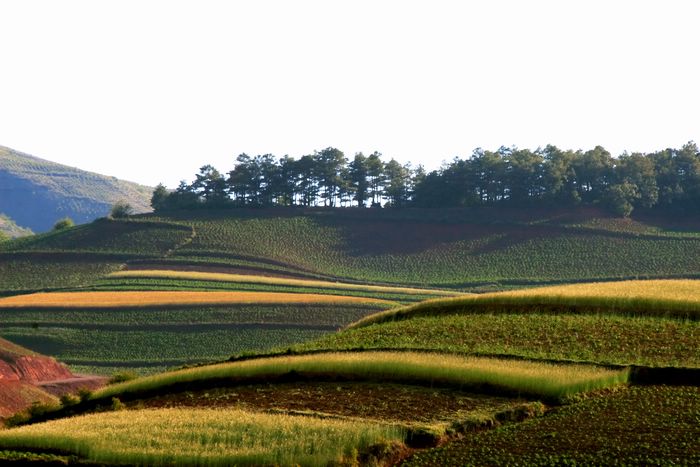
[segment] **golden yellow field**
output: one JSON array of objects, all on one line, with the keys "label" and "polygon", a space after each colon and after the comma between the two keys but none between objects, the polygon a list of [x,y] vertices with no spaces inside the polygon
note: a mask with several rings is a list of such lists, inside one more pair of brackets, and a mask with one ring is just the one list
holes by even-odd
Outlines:
[{"label": "golden yellow field", "polygon": [[120,271],[109,274],[108,278],[154,278],[209,281],[247,283],[288,286],[326,288],[349,290],[357,290],[379,292],[411,294],[442,295],[446,296],[463,295],[459,292],[434,289],[428,289],[381,286],[314,280],[281,278],[264,276],[222,273],[213,273],[193,271],[153,270],[134,270],[132,271]]},{"label": "golden yellow field", "polygon": [[617,384],[627,380],[626,370],[614,370],[588,365],[560,365],[541,362],[414,352],[378,352],[347,352],[261,358],[203,366],[158,374],[108,386],[93,393],[93,398],[106,398],[130,392],[150,391],[177,383],[187,383],[212,379],[235,379],[241,382],[251,378],[270,378],[291,372],[311,376],[327,376],[391,382],[412,381],[432,384],[438,382],[462,387],[486,384],[514,392],[542,395],[553,398]]},{"label": "golden yellow field", "polygon": [[167,408],[163,409],[131,410],[103,413],[68,418],[7,430],[0,432],[0,449],[51,449],[76,454],[95,462],[141,465],[323,465],[342,463],[350,465],[356,461],[357,452],[377,443],[389,441],[402,442],[405,434],[401,427],[349,420],[325,420],[311,417],[258,413],[234,409],[197,409]]},{"label": "golden yellow field", "polygon": [[634,281],[602,282],[543,287],[505,292],[486,294],[482,297],[496,296],[501,297],[527,297],[540,296],[570,298],[586,298],[591,297],[607,299],[635,299],[670,300],[696,303],[700,304],[700,280],[636,280]]},{"label": "golden yellow field", "polygon": [[351,324],[350,328],[370,325],[389,320],[407,318],[424,314],[465,312],[476,310],[479,306],[498,307],[515,310],[530,307],[545,309],[549,307],[562,307],[571,311],[582,312],[586,311],[630,314],[642,316],[656,316],[677,317],[683,319],[700,319],[700,280],[636,280],[632,281],[601,282],[542,287],[502,292],[427,300],[419,303],[376,313]]},{"label": "golden yellow field", "polygon": [[281,304],[347,304],[368,303],[385,304],[389,307],[395,303],[389,301],[369,298],[329,295],[263,292],[221,291],[212,292],[202,291],[90,291],[86,292],[70,292],[40,293],[0,298],[0,308],[51,308],[55,307],[94,308],[140,307],[194,305]]}]

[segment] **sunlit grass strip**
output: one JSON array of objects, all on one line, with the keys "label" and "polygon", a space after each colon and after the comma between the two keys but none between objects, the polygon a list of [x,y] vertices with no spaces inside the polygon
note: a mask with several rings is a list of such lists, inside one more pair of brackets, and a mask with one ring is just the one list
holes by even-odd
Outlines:
[{"label": "sunlit grass strip", "polygon": [[479,307],[490,307],[497,306],[512,307],[515,312],[518,307],[537,308],[537,312],[546,312],[548,308],[569,307],[571,312],[617,313],[648,316],[673,317],[696,320],[700,320],[700,280],[639,280],[635,281],[604,282],[544,287],[520,290],[450,298],[435,299],[371,315],[349,326],[351,328],[364,326],[392,320],[409,318],[418,315],[477,311]]},{"label": "sunlit grass strip", "polygon": [[398,427],[347,420],[320,419],[309,417],[256,413],[234,409],[178,409],[170,408],[100,413],[42,423],[0,432],[0,448],[51,450],[73,453],[94,462],[136,465],[325,465],[339,463],[354,464],[357,454],[371,445],[389,441],[403,441],[405,431]]},{"label": "sunlit grass strip", "polygon": [[246,361],[220,364],[159,374],[107,387],[94,393],[91,399],[102,399],[129,393],[149,392],[159,390],[167,391],[167,386],[211,380],[231,380],[237,383],[244,383],[249,380],[271,379],[292,373],[318,379],[335,378],[389,382],[408,382],[427,385],[442,384],[460,387],[476,387],[486,385],[508,392],[519,393],[559,400],[578,393],[627,382],[628,370],[612,370],[582,365],[558,365],[546,363],[411,352],[364,352],[359,353],[327,353],[310,355],[263,358]]},{"label": "sunlit grass strip", "polygon": [[0,298],[0,309],[33,308],[102,308],[207,305],[250,304],[322,304],[381,303],[391,306],[394,302],[372,298],[331,295],[268,292],[220,291],[114,291],[105,292],[92,291],[88,292],[71,292],[41,293]]},{"label": "sunlit grass strip", "polygon": [[188,280],[211,281],[290,286],[314,288],[325,288],[368,291],[373,292],[386,292],[408,294],[445,296],[465,295],[459,292],[443,290],[399,287],[382,286],[313,280],[281,278],[264,276],[222,273],[213,273],[192,271],[156,270],[133,270],[114,272],[105,276],[109,278],[155,278]]}]

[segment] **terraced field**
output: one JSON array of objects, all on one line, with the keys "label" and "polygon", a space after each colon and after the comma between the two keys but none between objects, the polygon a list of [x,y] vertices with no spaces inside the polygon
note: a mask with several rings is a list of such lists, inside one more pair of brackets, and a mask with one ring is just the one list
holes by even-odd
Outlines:
[{"label": "terraced field", "polygon": [[[500,224],[419,222],[409,216],[405,219],[356,219],[351,216],[333,217],[332,213],[315,215],[258,216],[252,219],[245,214],[232,218],[212,215],[184,221],[194,228],[196,235],[192,242],[176,252],[168,261],[216,264],[280,274],[301,274],[311,276],[334,277],[370,282],[460,287],[475,287],[493,283],[507,285],[615,278],[657,277],[700,274],[700,265],[697,260],[700,249],[700,238],[694,234],[667,233],[661,229],[640,232],[637,226],[630,226],[631,232],[612,230],[605,224],[586,226],[553,224]],[[231,252],[229,245],[236,245],[235,252]]]},{"label": "terraced field", "polygon": [[118,370],[129,370],[145,373],[161,371],[173,366],[225,359],[234,354],[284,347],[322,336],[366,315],[391,306],[392,302],[368,298],[296,293],[244,292],[183,292],[142,292],[69,292],[15,296],[0,299],[0,312],[3,317],[0,336],[43,353],[54,355],[77,370],[108,374]]},{"label": "terraced field", "polygon": [[347,349],[438,349],[442,351],[481,355],[512,355],[531,359],[581,361],[626,365],[700,367],[700,324],[696,318],[700,304],[700,281],[633,281],[543,288],[433,300],[375,314],[354,323],[347,330],[295,347],[297,351]]},{"label": "terraced field", "polygon": [[[556,217],[475,218],[467,213],[351,210],[338,217],[334,211],[245,211],[185,214],[166,218],[146,216],[125,221],[110,221],[6,245],[7,271],[24,261],[19,277],[0,277],[7,297],[0,298],[0,336],[39,352],[55,355],[76,369],[107,374],[128,369],[148,376],[121,383],[13,418],[10,422],[29,426],[0,431],[0,459],[182,464],[279,463],[390,465],[400,462],[417,465],[694,464],[700,461],[693,442],[698,436],[700,349],[700,280],[654,280],[560,285],[473,295],[459,292],[597,279],[642,277],[691,278],[700,274],[700,233],[658,223],[591,217]],[[31,258],[64,256],[70,279],[23,281],[22,276],[62,270]],[[190,368],[161,373],[182,364]]]}]

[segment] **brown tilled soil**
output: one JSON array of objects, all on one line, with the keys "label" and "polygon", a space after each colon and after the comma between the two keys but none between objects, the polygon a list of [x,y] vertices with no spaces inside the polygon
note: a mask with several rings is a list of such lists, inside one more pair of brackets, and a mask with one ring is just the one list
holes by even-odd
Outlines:
[{"label": "brown tilled soil", "polygon": [[76,394],[81,390],[88,390],[93,391],[105,386],[109,379],[109,377],[88,375],[79,375],[75,377],[38,383],[37,386],[48,393],[56,396],[60,396],[66,394]]},{"label": "brown tilled soil", "polygon": [[460,420],[477,411],[493,412],[506,409],[523,402],[518,400],[474,394],[448,389],[437,389],[387,384],[355,383],[288,383],[284,384],[240,386],[171,394],[129,404],[129,406],[152,407],[233,407],[260,410],[310,411],[333,415],[403,422],[429,423]]}]

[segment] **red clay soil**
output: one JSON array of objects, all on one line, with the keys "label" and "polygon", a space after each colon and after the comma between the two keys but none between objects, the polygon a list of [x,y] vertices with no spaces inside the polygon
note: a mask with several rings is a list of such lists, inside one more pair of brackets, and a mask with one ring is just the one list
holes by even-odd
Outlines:
[{"label": "red clay soil", "polygon": [[95,389],[106,384],[106,378],[100,377],[87,377],[74,375],[66,366],[47,356],[43,356],[0,338],[0,418],[4,418],[27,408],[34,402],[44,403],[55,402],[55,397],[68,393],[76,392],[80,389]]},{"label": "red clay soil", "polygon": [[27,408],[35,402],[42,403],[56,403],[55,397],[40,389],[33,385],[18,381],[0,381],[0,419],[8,417]]}]

